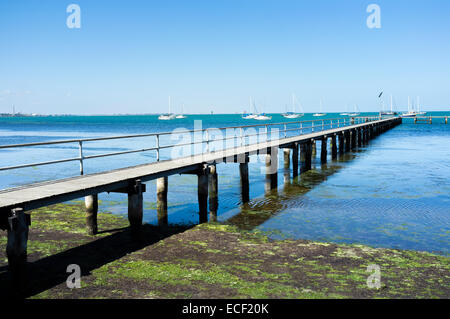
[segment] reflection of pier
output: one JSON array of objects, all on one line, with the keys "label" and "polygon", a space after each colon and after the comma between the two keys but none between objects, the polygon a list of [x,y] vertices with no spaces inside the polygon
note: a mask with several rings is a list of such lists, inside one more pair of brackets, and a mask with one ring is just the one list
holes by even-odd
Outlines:
[{"label": "reflection of pier", "polygon": [[[283,203],[287,202],[291,199],[296,199],[312,190],[316,186],[327,180],[329,176],[331,176],[339,171],[343,167],[338,165],[332,165],[328,166],[327,163],[320,164],[321,170],[306,171],[298,177],[291,179],[290,162],[290,150],[286,149],[284,153],[284,167],[283,172],[284,176],[284,187],[281,193],[276,189],[266,191],[264,198],[243,204],[239,213],[227,219],[226,222],[245,230],[251,230],[261,225],[274,216],[283,211],[286,207]],[[334,163],[345,162],[355,157],[350,153],[341,153],[338,157],[332,159]],[[321,154],[320,161],[324,161],[326,155]],[[276,200],[271,200],[272,196],[276,196]],[[329,146],[333,147],[332,141]],[[365,140],[364,144],[368,143]]]},{"label": "reflection of pier", "polygon": [[[8,231],[7,254],[10,268],[14,278],[22,278],[26,263],[28,233],[31,217],[30,210],[78,198],[85,197],[88,232],[93,235],[97,233],[98,194],[104,192],[114,192],[126,194],[128,198],[128,216],[132,232],[138,239],[141,235],[143,212],[143,194],[146,190],[145,182],[157,179],[157,211],[160,224],[167,224],[167,207],[168,176],[176,174],[193,174],[198,176],[198,186],[199,219],[201,223],[208,220],[208,212],[212,220],[217,217],[218,195],[216,163],[239,163],[243,204],[249,202],[249,180],[248,161],[251,154],[265,155],[266,192],[277,190],[278,176],[278,149],[284,149],[286,162],[292,157],[292,173],[294,180],[301,173],[311,170],[312,162],[312,154],[316,152],[316,140],[322,141],[320,152],[322,165],[327,162],[327,142],[331,138],[331,158],[336,159],[339,152],[343,154],[402,122],[402,118],[358,118],[334,119],[257,125],[228,128],[186,131],[182,132],[190,137],[200,133],[202,139],[174,145],[161,145],[160,137],[171,133],[144,134],[128,136],[60,141],[0,146],[0,149],[43,146],[76,143],[79,147],[79,156],[72,158],[4,167],[0,167],[1,171],[68,162],[79,162],[81,176],[38,183],[0,191],[0,228]],[[90,159],[149,151],[156,152],[156,162],[83,176],[83,162]],[[156,139],[156,146],[105,154],[83,156],[83,145],[93,141],[136,138],[151,137]],[[187,156],[168,160],[160,160],[160,150],[169,148],[186,147],[193,147],[194,151]],[[269,132],[268,127],[277,128],[276,136]],[[224,136],[216,133],[230,130],[234,131]],[[254,131],[244,135],[244,129]],[[222,143],[223,148],[217,147],[217,142]],[[256,128],[264,129],[256,133]],[[215,134],[221,138],[211,138]],[[200,146],[200,152],[194,152]],[[208,196],[210,200],[208,210]]]}]

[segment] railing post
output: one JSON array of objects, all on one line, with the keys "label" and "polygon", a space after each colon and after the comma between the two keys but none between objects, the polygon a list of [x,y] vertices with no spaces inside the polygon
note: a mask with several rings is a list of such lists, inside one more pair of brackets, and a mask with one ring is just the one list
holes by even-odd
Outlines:
[{"label": "railing post", "polygon": [[240,130],[240,134],[241,146],[245,145],[244,144],[244,142],[243,137],[244,139],[243,133],[243,129],[241,126]]},{"label": "railing post", "polygon": [[80,175],[84,175],[83,158],[83,149],[82,142],[80,139],[79,144],[79,149],[80,165]]},{"label": "railing post", "polygon": [[160,161],[160,143],[159,134],[157,134],[156,137],[156,143],[157,151],[156,149],[157,155],[156,153],[157,157],[157,161]]},{"label": "railing post", "polygon": [[204,130],[206,131],[206,153],[209,153],[209,133],[208,129]]},{"label": "railing post", "polygon": [[301,122],[300,125],[300,135],[304,134],[303,133],[303,122]]},{"label": "railing post", "polygon": [[287,128],[286,124],[284,124],[284,136],[286,139],[287,135],[287,130],[286,132]]}]

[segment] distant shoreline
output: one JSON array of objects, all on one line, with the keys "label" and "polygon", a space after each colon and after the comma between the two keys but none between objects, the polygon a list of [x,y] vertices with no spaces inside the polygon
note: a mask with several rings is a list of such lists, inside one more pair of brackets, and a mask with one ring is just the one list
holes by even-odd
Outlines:
[{"label": "distant shoreline", "polygon": [[[120,113],[114,114],[26,114],[18,113],[14,114],[8,113],[0,113],[0,118],[26,118],[30,117],[34,118],[43,117],[86,117],[115,116],[158,116],[162,113],[147,113],[125,114]],[[191,116],[197,116],[220,115],[241,115],[242,113],[193,113],[184,115]],[[437,110],[435,111],[427,111],[427,114],[423,115],[424,117],[428,114],[437,113],[450,113],[450,110],[442,111]],[[361,114],[379,114],[379,111],[368,111],[366,112],[361,112]],[[336,112],[330,112],[326,114],[338,114],[342,112],[338,111]],[[266,113],[272,115],[283,114],[281,113]],[[398,111],[400,114],[407,111]],[[313,114],[314,112],[309,113],[304,113],[305,115],[309,114]]]}]

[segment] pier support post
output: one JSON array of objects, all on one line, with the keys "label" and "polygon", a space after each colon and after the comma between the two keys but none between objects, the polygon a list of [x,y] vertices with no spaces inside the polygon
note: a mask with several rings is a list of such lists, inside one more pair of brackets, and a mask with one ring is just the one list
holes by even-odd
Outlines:
[{"label": "pier support post", "polygon": [[350,130],[349,132],[348,130],[344,132],[345,140],[345,152],[349,152],[351,148],[351,143]]},{"label": "pier support post", "polygon": [[351,149],[355,149],[356,147],[356,129],[352,129],[354,130],[351,130]]},{"label": "pier support post", "polygon": [[327,161],[327,140],[328,140],[327,136],[324,136],[321,140],[321,163],[326,163]]},{"label": "pier support post", "polygon": [[312,142],[310,141],[305,144],[305,161],[304,170],[305,172],[311,170],[312,154]]},{"label": "pier support post", "polygon": [[290,167],[290,149],[285,149],[283,150],[284,154],[284,167],[285,169],[289,169]]},{"label": "pier support post", "polygon": [[337,153],[336,136],[334,133],[331,138],[331,142],[332,146],[331,144],[332,149],[331,151],[332,155],[332,159],[334,160],[337,159]]},{"label": "pier support post", "polygon": [[209,202],[210,220],[213,221],[217,221],[218,201],[218,177],[216,165],[212,165],[210,166],[209,177]]},{"label": "pier support post", "polygon": [[296,143],[292,151],[292,164],[293,178],[295,178],[298,176],[299,162],[299,147],[297,143]]},{"label": "pier support post", "polygon": [[306,171],[306,165],[305,167],[306,161],[306,143],[302,143],[299,145],[300,149],[300,173],[302,173]]},{"label": "pier support post", "polygon": [[362,145],[362,134],[361,129],[357,129],[357,133],[358,147],[361,147]]},{"label": "pier support post", "polygon": [[340,133],[338,136],[339,142],[339,154],[342,155],[344,154],[344,149],[345,145],[344,138],[345,137],[344,133]]},{"label": "pier support post", "polygon": [[161,226],[167,226],[168,224],[168,202],[167,198],[168,190],[168,177],[166,176],[164,177],[158,178],[156,183],[157,189],[157,213],[158,225]]},{"label": "pier support post", "polygon": [[94,235],[98,233],[98,225],[97,221],[98,207],[98,194],[94,194],[96,195],[90,195],[85,197],[85,203],[86,219],[87,233],[90,235]]},{"label": "pier support post", "polygon": [[13,283],[13,287],[16,291],[20,290],[25,286],[27,273],[27,248],[28,236],[30,221],[30,215],[25,214],[22,208],[12,209],[8,217],[7,242],[6,252],[8,260],[8,266],[12,275]]},{"label": "pier support post", "polygon": [[242,203],[248,203],[249,201],[249,178],[248,163],[247,161],[244,163],[240,163],[239,165],[240,177],[241,185],[241,189]]},{"label": "pier support post", "polygon": [[317,153],[316,144],[316,140],[312,140],[310,144],[311,146],[311,156],[315,158]]},{"label": "pier support post", "polygon": [[139,236],[141,232],[143,215],[143,193],[145,190],[145,185],[141,184],[141,180],[136,180],[134,185],[131,186],[128,195],[128,217],[130,224],[131,231],[134,236]]},{"label": "pier support post", "polygon": [[268,148],[268,153],[266,156],[266,183],[265,188],[266,192],[270,192],[272,190],[277,189],[278,185],[278,173],[277,175],[278,167],[278,147]]},{"label": "pier support post", "polygon": [[199,212],[199,222],[202,223],[207,222],[208,218],[208,168],[209,167],[205,166],[199,170],[198,175],[198,192]]}]

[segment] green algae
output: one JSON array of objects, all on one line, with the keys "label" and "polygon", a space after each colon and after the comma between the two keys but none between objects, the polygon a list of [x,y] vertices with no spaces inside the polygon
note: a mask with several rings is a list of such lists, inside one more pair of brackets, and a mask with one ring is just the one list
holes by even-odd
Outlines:
[{"label": "green algae", "polygon": [[[82,278],[82,287],[80,292],[69,290],[63,284],[41,292],[32,298],[73,298],[75,293],[79,296],[115,298],[167,298],[224,297],[233,298],[337,298],[448,298],[450,293],[450,258],[423,252],[375,248],[362,245],[352,245],[290,240],[273,241],[269,239],[266,233],[259,231],[246,231],[232,225],[217,223],[206,223],[143,248],[98,267]],[[83,205],[67,205],[61,204],[33,211],[31,231],[36,230],[28,245],[29,254],[37,253],[43,258],[108,235],[107,233],[93,237],[85,235]],[[106,228],[121,228],[129,225],[126,219],[102,212],[99,216],[99,226]],[[366,268],[372,264],[380,265],[381,277],[381,289],[369,289],[366,282],[369,275]],[[65,233],[65,238],[58,240],[48,238],[48,233]],[[6,244],[6,236],[0,236],[0,244]],[[7,263],[3,257],[0,262]],[[226,242],[226,250],[222,244]]]}]

